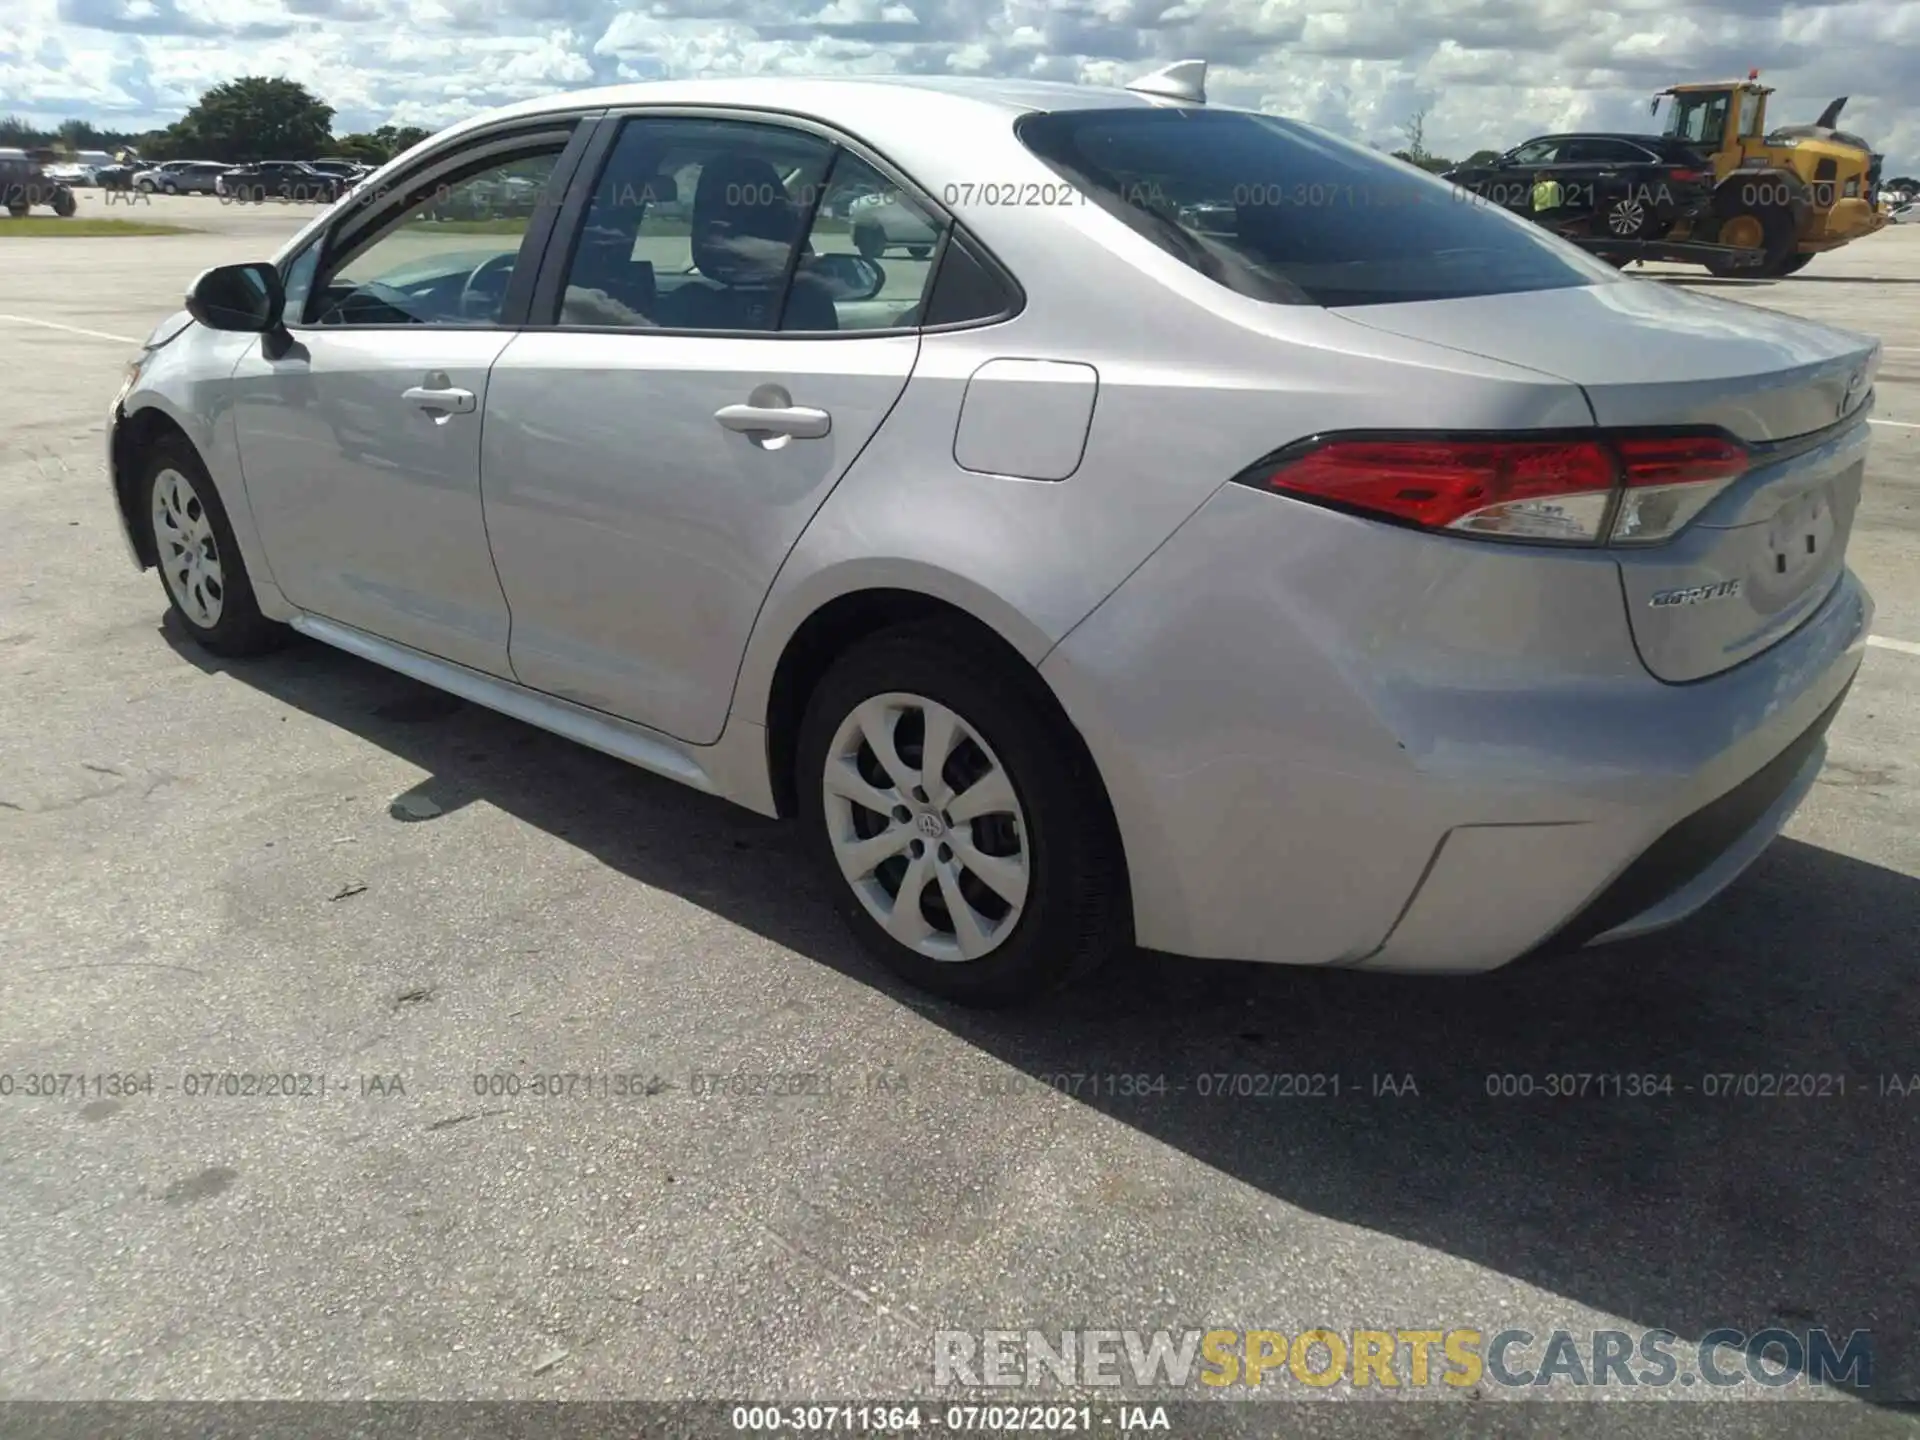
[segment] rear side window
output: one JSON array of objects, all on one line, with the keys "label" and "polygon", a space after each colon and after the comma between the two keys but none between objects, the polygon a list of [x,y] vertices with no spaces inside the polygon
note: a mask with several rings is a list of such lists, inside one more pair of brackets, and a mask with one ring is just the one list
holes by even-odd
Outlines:
[{"label": "rear side window", "polygon": [[1239,293],[1270,302],[1347,306],[1429,300],[1574,287],[1618,279],[1610,270],[1532,225],[1462,190],[1357,145],[1275,116],[1193,108],[1131,108],[1029,114],[1016,127],[1026,147],[1109,212],[1211,280]]},{"label": "rear side window", "polygon": [[979,322],[1007,317],[1019,309],[1019,297],[1008,282],[975,249],[963,234],[955,231],[942,258],[932,292],[927,300],[922,323],[929,327]]}]

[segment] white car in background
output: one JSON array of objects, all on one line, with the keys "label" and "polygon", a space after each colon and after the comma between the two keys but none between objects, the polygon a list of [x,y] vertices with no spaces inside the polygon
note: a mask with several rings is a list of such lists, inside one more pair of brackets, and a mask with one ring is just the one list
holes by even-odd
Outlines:
[{"label": "white car in background", "polygon": [[903,251],[915,260],[929,257],[940,236],[916,208],[901,202],[899,195],[891,190],[878,190],[856,197],[847,207],[847,220],[853,241],[860,254],[870,259],[877,259],[891,251]]}]

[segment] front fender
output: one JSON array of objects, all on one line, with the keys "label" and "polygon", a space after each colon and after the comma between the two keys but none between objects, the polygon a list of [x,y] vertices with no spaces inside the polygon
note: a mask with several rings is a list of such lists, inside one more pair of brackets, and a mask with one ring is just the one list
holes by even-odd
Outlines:
[{"label": "front fender", "polygon": [[[136,544],[146,525],[133,490],[143,452],[159,431],[172,429],[184,436],[206,468],[225,509],[263,614],[282,620],[293,614],[275,584],[245,487],[228,384],[232,372],[258,336],[210,331],[198,326],[181,326],[168,335],[169,342],[147,352],[135,382],[122,398],[110,420],[109,460],[115,497]],[[156,337],[168,329],[171,319],[155,329]]]}]

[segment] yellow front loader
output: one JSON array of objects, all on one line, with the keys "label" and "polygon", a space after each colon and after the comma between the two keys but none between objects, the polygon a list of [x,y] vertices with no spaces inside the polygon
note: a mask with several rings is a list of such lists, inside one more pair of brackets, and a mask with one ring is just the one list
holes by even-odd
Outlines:
[{"label": "yellow front loader", "polygon": [[1692,221],[1688,234],[1673,237],[1762,252],[1758,265],[1737,266],[1709,260],[1706,266],[1715,273],[1772,276],[1792,274],[1818,255],[1883,228],[1889,222],[1875,202],[1881,159],[1862,138],[1833,128],[1847,97],[1833,101],[1814,124],[1766,129],[1767,98],[1774,91],[1760,83],[1757,69],[1746,80],[1675,85],[1653,97],[1653,112],[1668,103],[1663,134],[1690,144],[1711,159],[1716,183],[1711,212]]}]

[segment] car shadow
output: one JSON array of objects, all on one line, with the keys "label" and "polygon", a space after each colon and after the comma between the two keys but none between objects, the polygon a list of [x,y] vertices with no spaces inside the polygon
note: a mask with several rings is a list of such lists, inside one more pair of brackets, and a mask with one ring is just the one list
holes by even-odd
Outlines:
[{"label": "car shadow", "polygon": [[[312,642],[234,665],[204,655],[169,621],[162,631],[182,656],[380,746],[430,775],[417,789],[443,811],[481,800],[578,847],[639,882],[664,889],[894,998],[1009,1066],[1294,1207],[1468,1260],[1628,1322],[1695,1340],[1716,1329],[1872,1332],[1871,1400],[1920,1398],[1914,1343],[1920,1296],[1914,1237],[1920,1156],[1920,879],[1784,838],[1709,911],[1665,935],[1473,978],[1417,978],[1188,960],[1137,952],[1118,960],[1104,978],[1020,1012],[970,1013],[906,990],[872,965],[821,902],[796,898],[797,847],[790,829]],[[1283,1096],[1287,1084],[1237,1077],[1316,1076],[1314,1098]],[[1555,1076],[1585,1096],[1549,1098]],[[1502,877],[1489,875],[1485,903],[1500,904]]]}]

